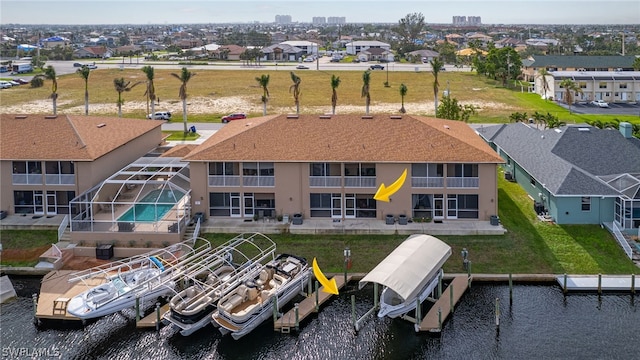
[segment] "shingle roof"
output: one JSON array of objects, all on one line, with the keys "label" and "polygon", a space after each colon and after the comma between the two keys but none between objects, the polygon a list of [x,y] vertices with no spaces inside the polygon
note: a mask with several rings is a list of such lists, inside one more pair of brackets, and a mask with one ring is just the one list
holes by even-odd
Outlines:
[{"label": "shingle roof", "polygon": [[533,63],[528,66],[540,68],[556,67],[559,68],[632,68],[635,57],[634,55],[628,56],[567,56],[553,55],[541,56],[535,55]]},{"label": "shingle roof", "polygon": [[162,122],[158,121],[91,116],[60,115],[56,117],[45,115],[28,115],[0,114],[0,160],[39,160],[58,159],[86,161],[94,160],[146,133],[161,126]]},{"label": "shingle roof", "polygon": [[275,115],[234,121],[222,128],[186,157],[185,161],[234,161],[321,162],[440,162],[503,163],[502,159],[464,122],[405,115],[399,119],[395,119],[388,115],[373,115],[371,119],[364,119],[359,115],[346,114],[330,116],[301,115],[297,118],[290,118],[286,115]]},{"label": "shingle roof", "polygon": [[497,145],[532,176],[554,195],[618,195],[617,191],[604,183],[600,178],[601,176],[640,172],[640,149],[636,145],[636,139],[625,139],[619,131],[599,129],[587,126],[572,126],[555,129],[540,130],[523,123],[485,127],[483,132],[479,132],[483,137]]}]

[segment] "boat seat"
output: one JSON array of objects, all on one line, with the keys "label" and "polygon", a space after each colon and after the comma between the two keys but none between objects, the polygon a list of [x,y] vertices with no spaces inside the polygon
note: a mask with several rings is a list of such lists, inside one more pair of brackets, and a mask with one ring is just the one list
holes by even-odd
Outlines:
[{"label": "boat seat", "polygon": [[222,307],[225,311],[229,312],[234,308],[241,304],[243,302],[243,298],[239,295],[235,294],[229,298],[228,301],[225,302]]},{"label": "boat seat", "polygon": [[189,298],[191,298],[195,296],[196,294],[196,290],[193,288],[191,287],[186,290],[186,296]]},{"label": "boat seat", "polygon": [[264,269],[260,271],[259,278],[260,279],[256,280],[256,284],[259,286],[263,286],[263,285],[268,283],[271,277],[270,273],[265,269]]}]

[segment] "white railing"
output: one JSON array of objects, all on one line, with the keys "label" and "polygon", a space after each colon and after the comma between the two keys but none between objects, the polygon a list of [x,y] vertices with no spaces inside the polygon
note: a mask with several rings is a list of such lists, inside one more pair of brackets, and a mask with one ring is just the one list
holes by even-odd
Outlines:
[{"label": "white railing", "polygon": [[195,226],[192,238],[193,241],[195,241],[199,236],[201,224],[201,221],[199,217],[198,219]]},{"label": "white railing", "polygon": [[341,176],[309,176],[309,187],[341,187]]},{"label": "white railing", "polygon": [[343,179],[345,179],[345,187],[360,187],[375,188],[376,186],[376,179],[375,177],[353,176],[347,176]]},{"label": "white railing", "polygon": [[62,258],[62,253],[60,249],[54,244],[52,244],[52,253],[53,257],[55,257],[59,259]]},{"label": "white railing", "polygon": [[45,183],[49,185],[71,185],[75,184],[75,175],[71,174],[46,174],[45,177]]},{"label": "white railing", "polygon": [[232,186],[239,186],[240,184],[240,177],[231,175],[229,176],[211,175],[208,177],[209,181],[209,186],[213,187]]},{"label": "white railing", "polygon": [[58,241],[60,241],[66,229],[69,224],[69,215],[65,215],[61,223],[58,228]]},{"label": "white railing", "polygon": [[622,233],[615,222],[613,222],[612,231],[613,229],[613,234],[619,244],[623,249],[626,255],[631,259],[633,255],[631,247]]},{"label": "white railing", "polygon": [[444,177],[411,177],[412,187],[417,188],[444,188]]},{"label": "white railing", "polygon": [[447,188],[479,188],[479,177],[447,177]]},{"label": "white railing", "polygon": [[12,183],[15,184],[29,184],[40,185],[43,183],[42,174],[13,174],[12,179]]},{"label": "white railing", "polygon": [[262,187],[273,187],[275,183],[275,178],[272,176],[250,176],[246,175],[244,176],[243,177],[243,186]]}]

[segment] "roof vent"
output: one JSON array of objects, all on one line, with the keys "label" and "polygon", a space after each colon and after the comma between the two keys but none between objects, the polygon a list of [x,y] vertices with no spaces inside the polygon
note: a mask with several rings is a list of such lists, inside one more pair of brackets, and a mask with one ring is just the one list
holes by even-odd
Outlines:
[{"label": "roof vent", "polygon": [[360,118],[365,119],[373,119],[373,116],[371,115],[364,115]]},{"label": "roof vent", "polygon": [[17,115],[16,114],[15,119],[26,119],[27,117],[27,115]]},{"label": "roof vent", "polygon": [[43,117],[46,119],[56,119],[57,117],[57,115],[47,115]]},{"label": "roof vent", "polygon": [[331,119],[331,115],[320,115],[319,118],[322,119]]},{"label": "roof vent", "polygon": [[299,117],[299,115],[293,114],[291,115],[287,115],[287,119],[298,119]]},{"label": "roof vent", "polygon": [[101,123],[96,126],[99,128],[101,128],[106,126],[106,124],[105,123]]},{"label": "roof vent", "polygon": [[392,115],[391,114],[390,119],[402,119],[402,115]]}]

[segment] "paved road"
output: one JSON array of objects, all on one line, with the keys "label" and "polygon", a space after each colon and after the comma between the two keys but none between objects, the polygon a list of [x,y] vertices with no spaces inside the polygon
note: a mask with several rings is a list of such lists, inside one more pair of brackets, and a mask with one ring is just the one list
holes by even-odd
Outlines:
[{"label": "paved road", "polygon": [[[640,104],[628,104],[610,103],[608,108],[601,108],[597,106],[589,104],[575,104],[571,106],[571,112],[579,114],[598,114],[596,115],[604,114],[627,115],[635,115],[640,116]],[[568,105],[562,102],[556,102],[556,104],[565,108],[568,109]]]}]

